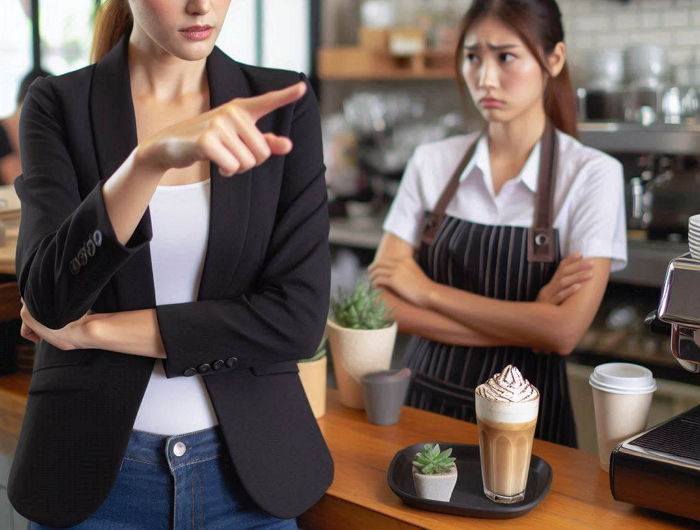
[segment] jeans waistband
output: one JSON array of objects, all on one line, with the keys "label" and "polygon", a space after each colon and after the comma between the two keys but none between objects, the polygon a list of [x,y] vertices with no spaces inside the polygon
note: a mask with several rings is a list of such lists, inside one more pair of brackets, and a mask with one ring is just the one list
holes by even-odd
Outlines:
[{"label": "jeans waistband", "polygon": [[224,456],[226,451],[220,426],[216,425],[212,427],[198,431],[173,435],[164,435],[133,429],[123,458],[146,463],[158,464],[173,470],[183,466]]}]

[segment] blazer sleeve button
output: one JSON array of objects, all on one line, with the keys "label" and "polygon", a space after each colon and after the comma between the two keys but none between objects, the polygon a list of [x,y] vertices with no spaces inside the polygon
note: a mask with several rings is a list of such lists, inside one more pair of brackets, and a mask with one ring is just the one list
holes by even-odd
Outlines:
[{"label": "blazer sleeve button", "polygon": [[208,363],[204,363],[200,365],[199,365],[198,369],[197,369],[199,373],[204,373],[208,372],[211,368],[211,367]]},{"label": "blazer sleeve button", "polygon": [[88,257],[86,249],[84,247],[79,250],[79,251],[77,256],[78,260],[81,265],[86,265],[88,261]]},{"label": "blazer sleeve button", "polygon": [[99,247],[101,246],[103,238],[102,239],[102,234],[100,230],[96,230],[93,232],[92,239],[93,241],[96,246]]},{"label": "blazer sleeve button", "polygon": [[95,255],[96,247],[95,243],[91,240],[93,239],[88,239],[84,247],[86,248],[87,254],[91,257]]},{"label": "blazer sleeve button", "polygon": [[185,376],[193,376],[197,374],[197,370],[191,367],[190,367],[186,369],[183,374]]},{"label": "blazer sleeve button", "polygon": [[218,370],[222,368],[224,365],[225,364],[224,361],[219,359],[220,360],[217,360],[212,363],[212,367],[214,370]]},{"label": "blazer sleeve button", "polygon": [[226,366],[230,368],[234,368],[238,365],[238,361],[237,357],[233,356],[228,358],[227,358],[225,362]]},{"label": "blazer sleeve button", "polygon": [[81,267],[80,264],[76,258],[73,258],[69,263],[69,269],[71,273],[71,274],[76,275],[79,273]]}]

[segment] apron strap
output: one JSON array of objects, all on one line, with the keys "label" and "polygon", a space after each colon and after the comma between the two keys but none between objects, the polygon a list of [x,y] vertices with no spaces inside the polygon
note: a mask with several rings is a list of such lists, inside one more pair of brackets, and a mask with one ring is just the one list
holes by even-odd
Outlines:
[{"label": "apron strap", "polygon": [[455,170],[450,180],[441,195],[434,209],[423,220],[421,229],[422,235],[422,242],[428,245],[433,245],[437,236],[437,230],[441,225],[444,218],[446,209],[456,192],[460,182],[460,178],[475,153],[481,134],[471,144]]},{"label": "apron strap", "polygon": [[547,122],[541,143],[539,172],[533,226],[528,232],[527,252],[529,262],[545,262],[550,263],[555,261],[556,240],[553,225],[553,209],[554,191],[556,180],[555,175],[557,159],[557,142],[555,129],[549,121]]},{"label": "apron strap", "polygon": [[[537,195],[532,229],[528,229],[528,262],[553,262],[555,258],[555,236],[553,226],[553,207],[554,187],[556,179],[554,173],[556,166],[556,129],[547,121],[541,144]],[[429,246],[436,242],[437,232],[443,221],[447,206],[454,196],[460,183],[460,178],[475,153],[481,134],[467,150],[442,193],[434,209],[424,217],[421,228],[422,242]]]}]

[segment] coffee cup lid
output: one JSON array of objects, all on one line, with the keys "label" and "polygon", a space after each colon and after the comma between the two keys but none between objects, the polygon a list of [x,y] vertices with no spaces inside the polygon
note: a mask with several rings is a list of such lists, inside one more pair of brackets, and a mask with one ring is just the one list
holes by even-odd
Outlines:
[{"label": "coffee cup lid", "polygon": [[642,394],[652,392],[656,390],[656,382],[651,371],[643,366],[629,363],[607,363],[599,365],[595,368],[589,379],[589,384],[595,389],[607,392],[619,394]]}]

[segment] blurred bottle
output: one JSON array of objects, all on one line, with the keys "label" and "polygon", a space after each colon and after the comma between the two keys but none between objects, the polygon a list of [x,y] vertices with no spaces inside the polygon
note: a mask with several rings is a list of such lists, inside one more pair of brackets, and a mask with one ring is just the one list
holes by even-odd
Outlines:
[{"label": "blurred bottle", "polygon": [[422,30],[425,36],[427,47],[430,49],[434,48],[436,39],[435,38],[435,23],[436,19],[435,4],[434,0],[421,0],[415,14],[415,25]]},{"label": "blurred bottle", "polygon": [[453,53],[457,47],[457,43],[460,23],[465,11],[458,4],[457,0],[439,0],[437,6],[437,12],[434,31],[434,48],[439,51]]}]

